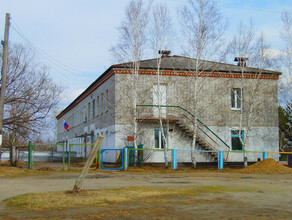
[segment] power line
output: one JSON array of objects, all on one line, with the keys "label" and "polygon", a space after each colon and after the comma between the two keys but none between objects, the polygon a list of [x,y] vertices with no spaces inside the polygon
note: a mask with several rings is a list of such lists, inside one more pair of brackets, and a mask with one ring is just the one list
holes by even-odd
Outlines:
[{"label": "power line", "polygon": [[39,55],[50,63],[60,68],[65,71],[78,76],[83,77],[94,77],[97,75],[95,74],[85,73],[69,66],[57,60],[42,50],[30,41],[28,39],[16,23],[15,21],[16,20],[10,19],[13,20],[13,24],[11,21],[11,27],[24,41],[29,47]]}]

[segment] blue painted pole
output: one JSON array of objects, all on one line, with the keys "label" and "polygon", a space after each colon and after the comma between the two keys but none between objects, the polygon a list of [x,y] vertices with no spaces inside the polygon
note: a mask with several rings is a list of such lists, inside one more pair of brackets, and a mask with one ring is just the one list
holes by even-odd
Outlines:
[{"label": "blue painted pole", "polygon": [[172,167],[174,170],[177,169],[177,156],[176,149],[173,149],[172,152],[172,159],[173,159],[172,163]]},{"label": "blue painted pole", "polygon": [[128,147],[124,148],[124,170],[127,170],[128,166],[128,148],[126,148]]},{"label": "blue painted pole", "polygon": [[223,151],[219,151],[219,170],[223,169]]},{"label": "blue painted pole", "polygon": [[263,152],[263,159],[267,159],[267,152]]}]

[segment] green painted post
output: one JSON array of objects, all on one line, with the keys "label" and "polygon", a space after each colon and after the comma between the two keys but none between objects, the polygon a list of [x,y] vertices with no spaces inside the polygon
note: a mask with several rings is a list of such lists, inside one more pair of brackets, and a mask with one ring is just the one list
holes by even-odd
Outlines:
[{"label": "green painted post", "polygon": [[70,170],[70,165],[71,151],[71,144],[69,144],[69,149],[68,162],[68,170]]},{"label": "green painted post", "polygon": [[65,169],[65,149],[64,151],[65,146],[64,141],[62,145],[63,149],[63,172]]},{"label": "green painted post", "polygon": [[35,144],[32,144],[32,169],[34,169],[34,156]]},{"label": "green painted post", "polygon": [[28,169],[32,169],[32,143],[33,142],[29,141],[28,154]]}]

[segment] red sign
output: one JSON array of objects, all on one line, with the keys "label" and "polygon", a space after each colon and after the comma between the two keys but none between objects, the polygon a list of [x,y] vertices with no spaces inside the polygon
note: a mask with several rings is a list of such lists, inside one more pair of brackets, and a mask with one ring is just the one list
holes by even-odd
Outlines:
[{"label": "red sign", "polygon": [[127,136],[127,141],[134,141],[134,137],[132,136]]}]

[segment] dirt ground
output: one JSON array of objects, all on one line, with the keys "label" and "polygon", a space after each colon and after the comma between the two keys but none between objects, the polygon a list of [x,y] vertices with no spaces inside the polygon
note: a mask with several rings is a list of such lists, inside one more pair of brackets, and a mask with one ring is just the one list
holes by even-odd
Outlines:
[{"label": "dirt ground", "polygon": [[184,172],[185,171],[177,172],[158,173],[148,172],[144,173],[117,171],[103,172],[97,171],[89,174],[85,182],[84,189],[90,190],[97,189],[116,188],[119,193],[119,187],[139,186],[146,187],[159,187],[172,189],[199,188],[198,193],[191,195],[179,196],[171,195],[156,200],[152,204],[145,199],[140,199],[124,203],[108,204],[102,207],[88,206],[53,210],[39,211],[22,210],[16,207],[12,207],[5,204],[3,200],[15,196],[27,193],[34,193],[56,191],[63,191],[72,189],[79,172],[47,172],[47,174],[17,177],[0,177],[0,218],[5,219],[117,219],[292,219],[292,213],[291,207],[292,201],[292,194],[291,190],[292,180],[292,174],[242,174],[216,171]]}]

